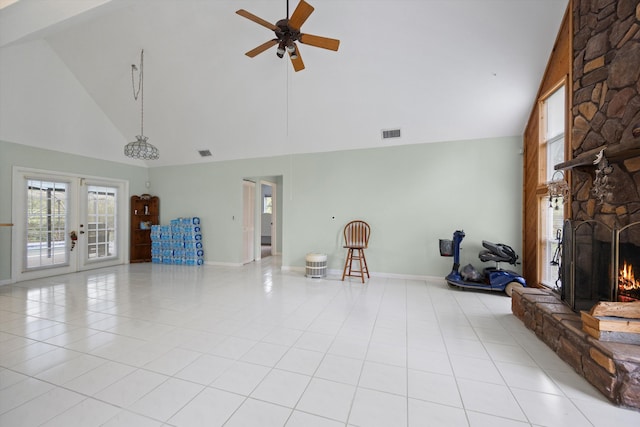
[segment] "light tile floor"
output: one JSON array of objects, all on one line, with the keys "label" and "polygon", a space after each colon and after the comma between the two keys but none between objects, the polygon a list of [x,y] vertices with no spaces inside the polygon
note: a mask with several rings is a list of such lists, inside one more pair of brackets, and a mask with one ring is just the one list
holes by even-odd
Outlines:
[{"label": "light tile floor", "polygon": [[451,289],[442,281],[403,280],[374,277],[363,286],[358,280],[341,282],[335,277],[309,280],[297,272],[279,270],[279,257],[270,257],[243,267],[196,267],[135,264],[0,286],[0,427],[41,426],[262,426],[567,426],[640,426],[640,412],[614,407],[512,316],[508,296]]}]

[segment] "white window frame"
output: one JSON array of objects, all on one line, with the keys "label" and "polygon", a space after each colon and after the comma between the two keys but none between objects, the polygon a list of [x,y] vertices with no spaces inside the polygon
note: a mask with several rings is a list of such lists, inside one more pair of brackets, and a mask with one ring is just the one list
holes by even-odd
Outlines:
[{"label": "white window frame", "polygon": [[[567,104],[567,82],[563,80],[540,99],[541,124],[540,129],[540,151],[545,154],[540,156],[540,162],[544,161],[539,178],[543,182],[539,182],[539,188],[544,188],[546,192],[548,182],[554,177],[554,159],[552,153],[549,147],[562,141],[563,161],[566,157],[566,137],[568,111]],[[539,197],[539,228],[538,235],[539,243],[538,247],[540,263],[539,272],[540,283],[549,287],[555,287],[558,274],[558,268],[550,264],[558,244],[556,237],[557,228],[562,229],[562,221],[558,221],[558,216],[565,217],[565,201],[561,200],[554,204],[546,194]],[[549,119],[548,115],[550,114],[547,101],[561,90],[564,91],[564,108],[558,110],[564,113],[561,121],[557,119],[556,124],[561,122],[565,125],[558,127],[558,132],[549,134],[548,127]]]}]

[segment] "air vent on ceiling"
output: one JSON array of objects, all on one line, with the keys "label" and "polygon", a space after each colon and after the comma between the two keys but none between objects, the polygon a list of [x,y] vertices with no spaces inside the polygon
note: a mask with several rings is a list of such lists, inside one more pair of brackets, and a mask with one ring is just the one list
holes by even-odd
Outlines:
[{"label": "air vent on ceiling", "polygon": [[205,157],[212,156],[212,152],[211,154],[210,150],[198,150],[198,154],[199,153],[201,157]]},{"label": "air vent on ceiling", "polygon": [[382,130],[382,137],[383,139],[396,138],[400,138],[401,134],[400,129],[393,129],[389,130]]}]

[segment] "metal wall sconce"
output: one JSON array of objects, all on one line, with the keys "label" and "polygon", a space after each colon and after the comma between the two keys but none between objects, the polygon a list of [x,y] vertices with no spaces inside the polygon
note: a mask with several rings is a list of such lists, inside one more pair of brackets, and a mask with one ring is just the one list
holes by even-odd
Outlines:
[{"label": "metal wall sconce", "polygon": [[597,200],[599,204],[603,204],[604,200],[610,195],[612,189],[609,183],[609,176],[613,171],[613,166],[610,165],[604,153],[604,149],[602,149],[592,163],[597,166],[595,173],[595,178],[593,184],[592,192]]}]

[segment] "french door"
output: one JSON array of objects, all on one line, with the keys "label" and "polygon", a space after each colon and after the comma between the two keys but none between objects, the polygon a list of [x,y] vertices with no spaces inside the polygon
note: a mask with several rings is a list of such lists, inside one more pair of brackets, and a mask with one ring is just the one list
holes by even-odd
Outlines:
[{"label": "french door", "polygon": [[122,223],[126,220],[128,186],[126,182],[99,178],[89,178],[16,168],[14,172],[13,213],[15,228],[12,256],[12,273],[14,280],[19,281],[123,263],[126,258],[126,234],[127,224]]}]

